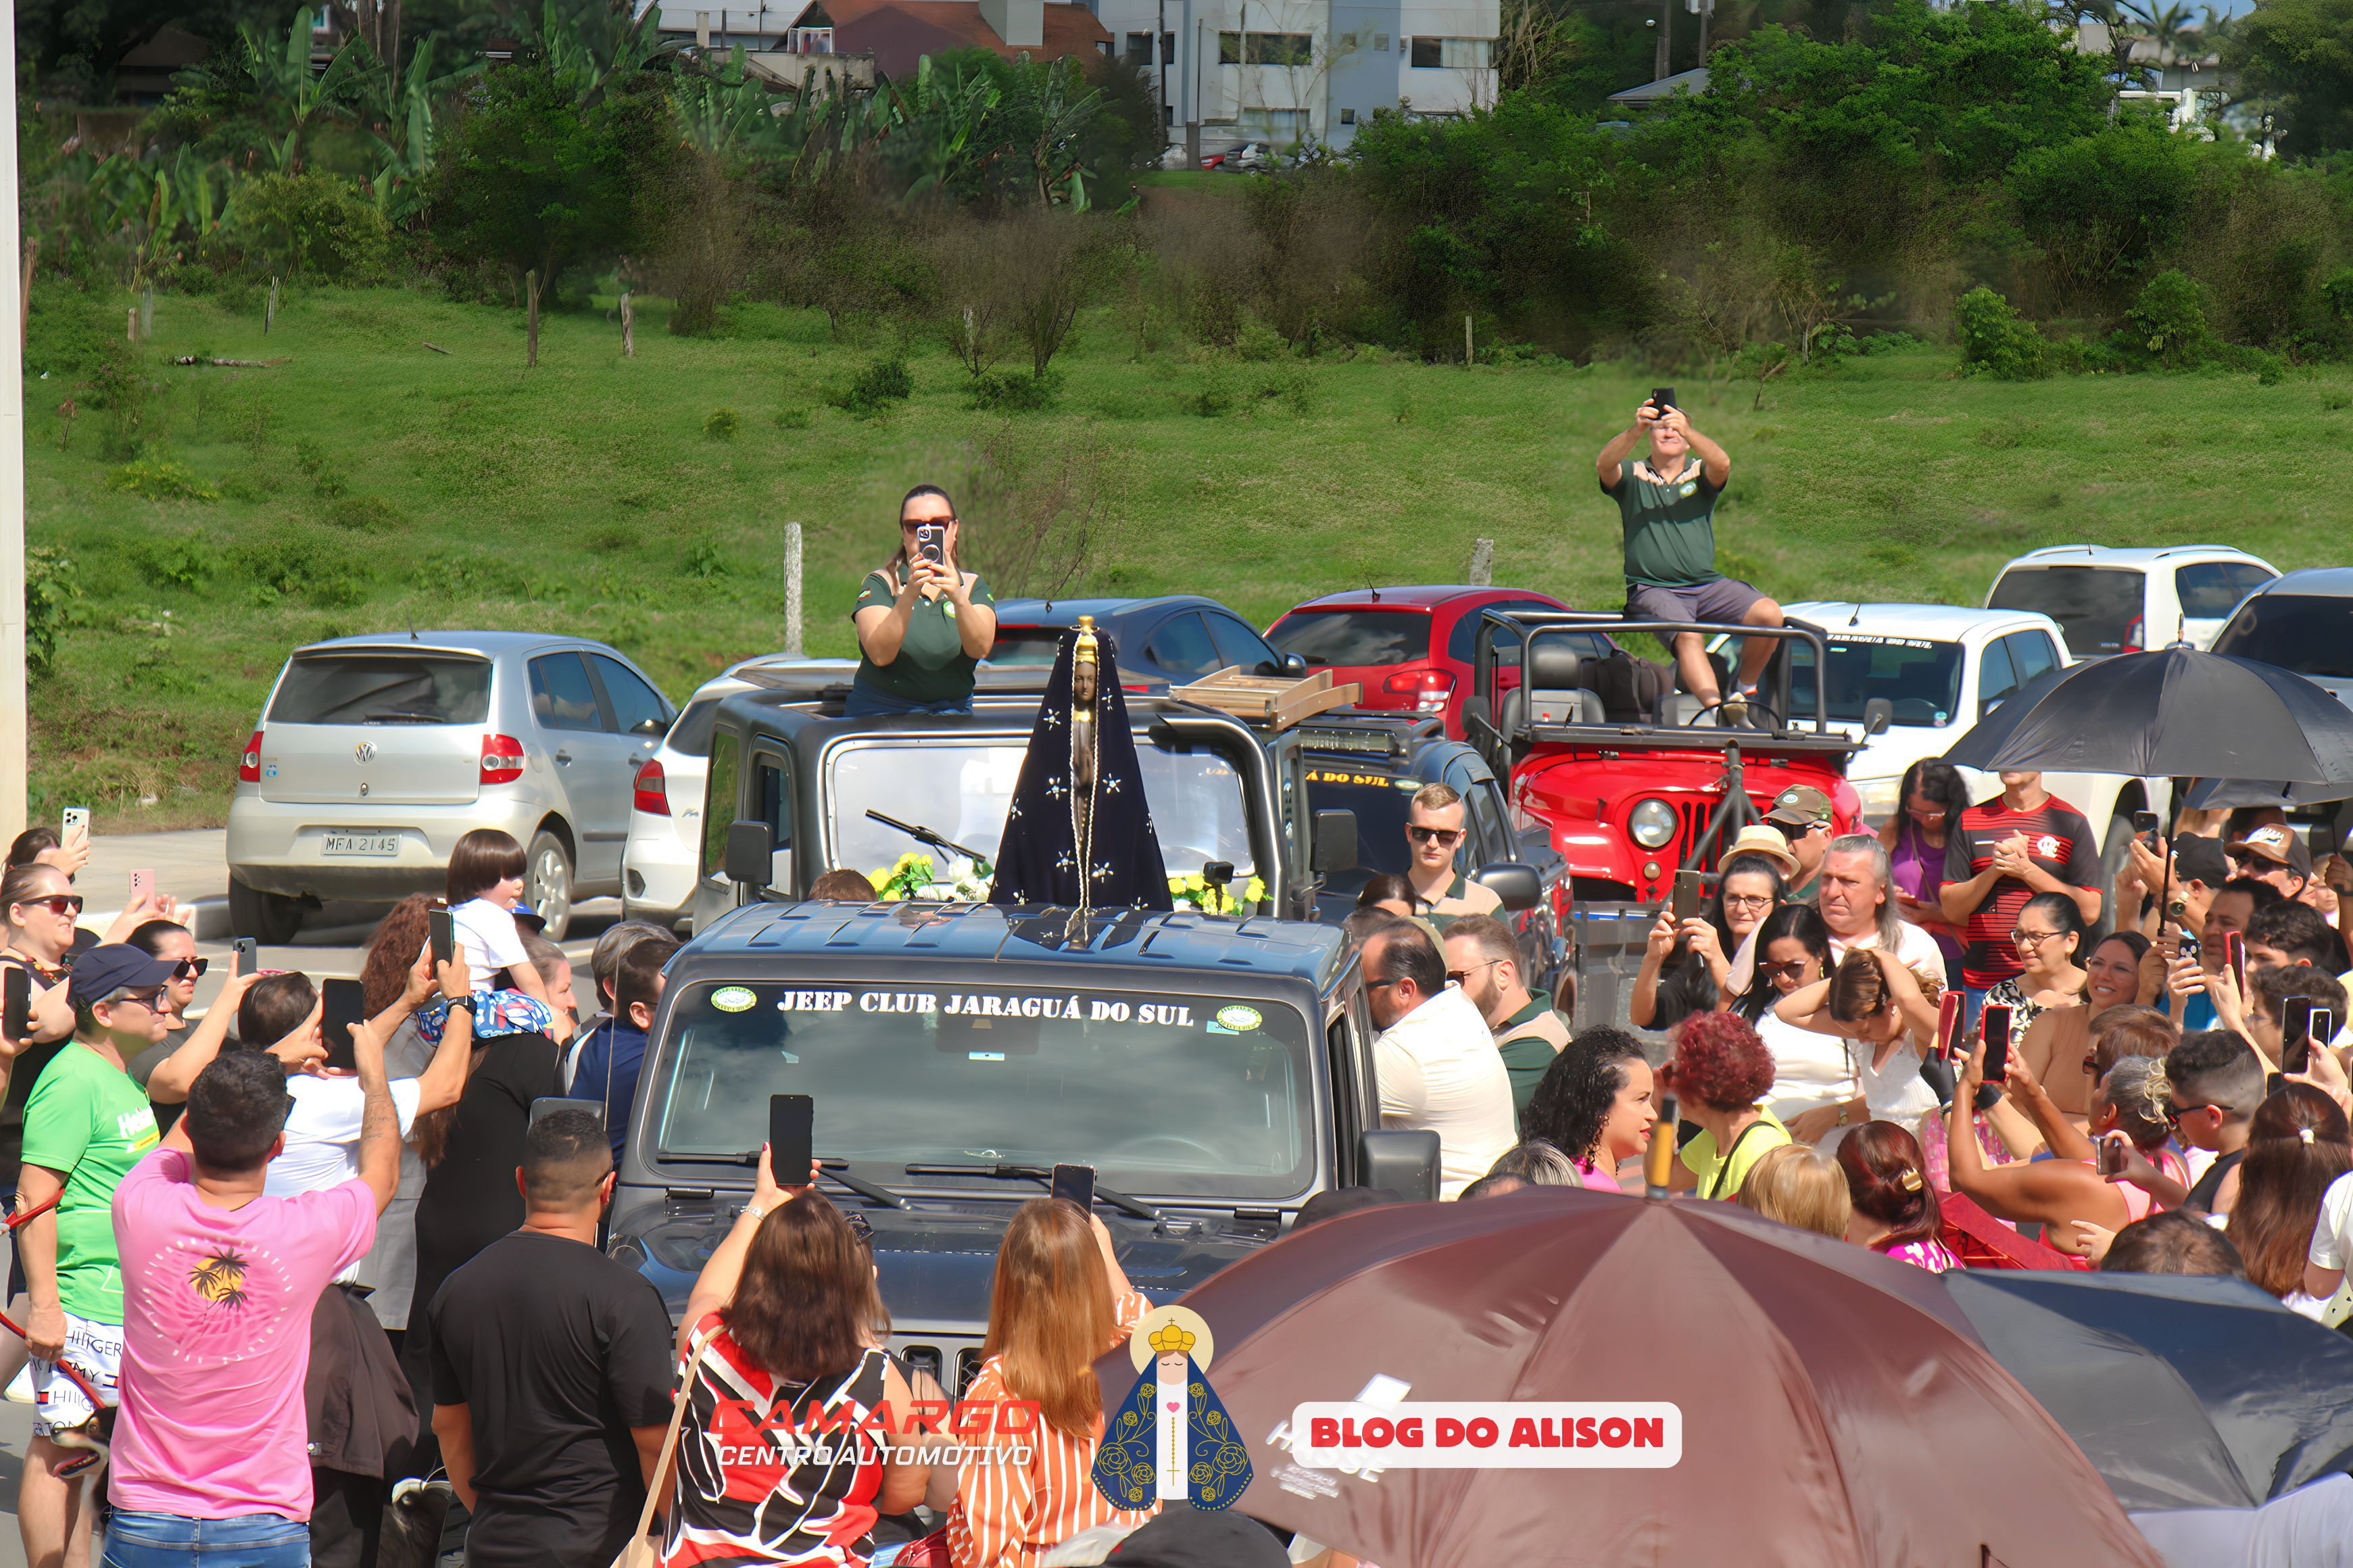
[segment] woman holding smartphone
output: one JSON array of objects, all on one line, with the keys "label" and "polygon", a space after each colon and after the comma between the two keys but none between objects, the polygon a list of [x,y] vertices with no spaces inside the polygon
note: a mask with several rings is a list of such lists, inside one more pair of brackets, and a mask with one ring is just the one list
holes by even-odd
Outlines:
[{"label": "woman holding smartphone", "polygon": [[868,574],[851,613],[862,656],[845,710],[847,717],[970,712],[976,663],[993,647],[997,624],[992,595],[983,578],[961,569],[956,549],[961,527],[946,492],[933,485],[918,485],[901,502],[899,551],[884,566]]}]

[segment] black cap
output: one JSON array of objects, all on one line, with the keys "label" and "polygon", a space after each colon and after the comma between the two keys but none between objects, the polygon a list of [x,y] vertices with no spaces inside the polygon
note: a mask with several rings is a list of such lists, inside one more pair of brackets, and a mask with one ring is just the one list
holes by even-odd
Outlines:
[{"label": "black cap", "polygon": [[178,961],[153,956],[127,943],[111,943],[90,947],[76,959],[69,973],[69,999],[76,1007],[101,1001],[117,991],[161,984],[174,977]]},{"label": "black cap", "polygon": [[2176,859],[2175,876],[2183,882],[2194,881],[2216,889],[2231,879],[2232,871],[2220,840],[2211,837],[2186,835],[2176,839],[2171,847]]},{"label": "black cap", "polygon": [[1184,1504],[1171,1504],[1113,1546],[1105,1561],[1107,1568],[1287,1568],[1287,1554],[1266,1526],[1235,1510],[1209,1510]]}]

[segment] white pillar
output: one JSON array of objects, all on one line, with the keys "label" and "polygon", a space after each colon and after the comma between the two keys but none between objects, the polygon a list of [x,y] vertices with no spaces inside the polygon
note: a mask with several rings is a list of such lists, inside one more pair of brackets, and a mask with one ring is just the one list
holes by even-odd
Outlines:
[{"label": "white pillar", "polygon": [[[0,837],[12,838],[26,826],[28,760],[28,695],[25,658],[25,511],[22,347],[0,353]],[[21,308],[21,237],[18,205],[19,174],[16,137],[0,135],[0,256],[8,259],[0,278],[0,320],[17,320]],[[16,79],[14,0],[0,0],[0,80],[13,88]]]},{"label": "white pillar", "polygon": [[803,528],[797,521],[786,524],[784,566],[786,608],[785,653],[795,658],[803,657]]}]

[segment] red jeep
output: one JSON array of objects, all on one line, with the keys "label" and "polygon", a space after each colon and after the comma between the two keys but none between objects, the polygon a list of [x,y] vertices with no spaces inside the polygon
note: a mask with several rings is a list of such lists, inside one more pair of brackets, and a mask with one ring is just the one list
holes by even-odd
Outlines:
[{"label": "red jeep", "polygon": [[[1462,709],[1466,737],[1511,784],[1511,797],[1522,826],[1542,822],[1569,865],[1573,901],[1563,921],[1576,931],[1582,1022],[1621,1016],[1607,971],[1630,977],[1648,931],[1679,869],[1712,871],[1739,828],[1762,818],[1774,797],[1793,784],[1808,784],[1851,804],[1843,781],[1847,760],[1862,745],[1819,719],[1810,729],[1790,729],[1777,715],[1789,709],[1789,658],[1772,661],[1773,680],[1745,727],[1718,727],[1716,711],[1688,694],[1668,691],[1643,711],[1630,705],[1630,692],[1641,689],[1633,657],[1616,648],[1598,665],[1588,655],[1594,634],[1649,633],[1668,643],[1678,633],[1750,635],[1812,642],[1818,668],[1826,658],[1819,631],[1801,626],[1768,629],[1625,619],[1591,614],[1489,608],[1474,637],[1472,689]],[[1500,680],[1511,650],[1521,650],[1520,681]],[[1855,830],[1852,805],[1833,818],[1834,833]]]}]

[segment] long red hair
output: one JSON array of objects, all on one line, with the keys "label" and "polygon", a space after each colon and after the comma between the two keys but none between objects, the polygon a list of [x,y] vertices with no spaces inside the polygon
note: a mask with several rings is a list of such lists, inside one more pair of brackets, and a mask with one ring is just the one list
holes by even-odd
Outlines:
[{"label": "long red hair", "polygon": [[1115,1342],[1117,1325],[1107,1272],[1090,1221],[1072,1202],[1042,1197],[1027,1203],[1014,1216],[997,1258],[984,1355],[998,1357],[1007,1388],[1016,1398],[1036,1401],[1045,1422],[1081,1443],[1092,1439],[1102,1404],[1092,1363]]}]

